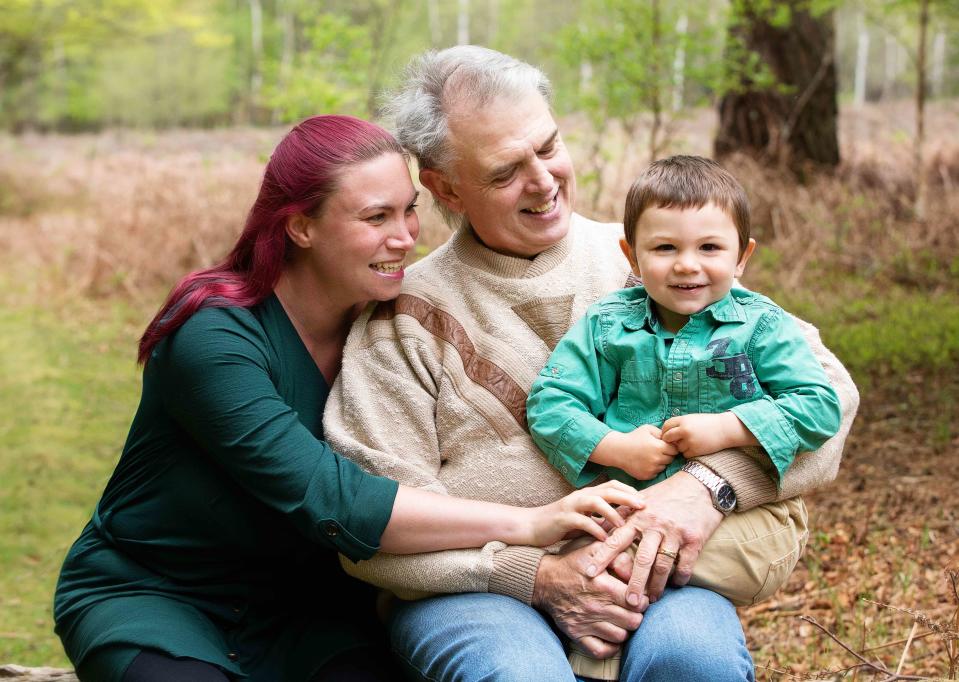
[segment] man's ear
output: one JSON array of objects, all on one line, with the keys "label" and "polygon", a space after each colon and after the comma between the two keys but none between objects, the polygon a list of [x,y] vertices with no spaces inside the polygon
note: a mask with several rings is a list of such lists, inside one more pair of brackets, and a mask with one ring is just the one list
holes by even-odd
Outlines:
[{"label": "man's ear", "polygon": [[463,204],[452,183],[446,174],[438,170],[428,169],[420,169],[419,176],[420,182],[431,192],[435,200],[440,202],[451,210],[457,213],[464,213]]},{"label": "man's ear", "polygon": [[756,239],[750,238],[738,262],[735,273],[735,277],[741,277],[744,271],[746,264],[756,247]]},{"label": "man's ear", "polygon": [[632,247],[625,238],[621,238],[619,241],[620,248],[630,265],[632,271],[635,276],[642,279],[642,275]]},{"label": "man's ear", "polygon": [[287,235],[294,244],[302,248],[309,248],[312,244],[311,219],[301,213],[297,213],[287,219],[285,230]]}]

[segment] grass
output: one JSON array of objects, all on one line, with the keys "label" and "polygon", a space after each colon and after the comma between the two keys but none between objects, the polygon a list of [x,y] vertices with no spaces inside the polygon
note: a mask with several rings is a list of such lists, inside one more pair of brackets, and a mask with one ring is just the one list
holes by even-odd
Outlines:
[{"label": "grass", "polygon": [[120,304],[93,305],[78,301],[52,310],[49,305],[10,303],[0,308],[0,400],[9,414],[0,427],[0,603],[0,661],[31,665],[67,664],[59,643],[53,634],[51,603],[56,577],[66,551],[83,526],[116,461],[138,397],[139,379],[131,351],[135,334],[130,309]]}]

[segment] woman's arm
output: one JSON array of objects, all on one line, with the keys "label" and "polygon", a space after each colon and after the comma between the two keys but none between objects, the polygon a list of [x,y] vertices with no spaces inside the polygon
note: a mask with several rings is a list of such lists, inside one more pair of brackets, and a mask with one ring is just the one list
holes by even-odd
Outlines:
[{"label": "woman's arm", "polygon": [[602,540],[606,539],[607,533],[594,517],[605,519],[613,528],[624,525],[623,517],[610,505],[615,504],[637,509],[643,506],[636,490],[616,480],[598,486],[576,491],[554,503],[538,507],[526,508],[451,497],[401,485],[394,502],[391,518],[381,538],[381,550],[396,554],[404,554],[482,546],[488,542],[499,541],[513,545],[547,546],[561,540],[571,531],[581,531]]}]

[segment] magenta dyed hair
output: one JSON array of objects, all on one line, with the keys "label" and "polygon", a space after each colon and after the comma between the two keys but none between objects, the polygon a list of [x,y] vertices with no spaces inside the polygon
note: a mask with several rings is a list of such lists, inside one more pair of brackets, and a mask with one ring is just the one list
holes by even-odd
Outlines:
[{"label": "magenta dyed hair", "polygon": [[325,200],[336,191],[338,177],[346,167],[377,158],[386,153],[405,154],[398,142],[387,131],[376,125],[353,117],[329,115],[309,118],[292,129],[277,146],[268,162],[257,198],[250,211],[243,232],[225,260],[216,266],[186,275],[175,287],[140,339],[138,357],[140,363],[146,362],[157,343],[174,332],[199,309],[206,307],[251,307],[263,301],[274,289],[290,251],[290,243],[285,230],[287,219],[296,214],[317,215]]}]

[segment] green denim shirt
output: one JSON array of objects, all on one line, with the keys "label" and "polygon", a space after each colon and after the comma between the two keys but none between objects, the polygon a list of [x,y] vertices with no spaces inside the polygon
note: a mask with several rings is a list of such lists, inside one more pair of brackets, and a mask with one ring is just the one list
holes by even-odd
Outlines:
[{"label": "green denim shirt", "polygon": [[611,430],[627,432],[648,423],[659,427],[672,415],[732,411],[761,443],[781,478],[798,451],[814,451],[839,429],[841,414],[837,395],[791,317],[766,297],[743,289],[733,289],[726,297],[691,316],[685,326],[675,335],[662,327],[642,286],[617,291],[595,303],[558,344],[530,391],[526,410],[532,437],[554,467],[578,488],[588,484],[602,472],[643,489],[679,471],[685,459],[680,455],[656,478],[640,482],[618,470],[587,461],[597,444]]}]

